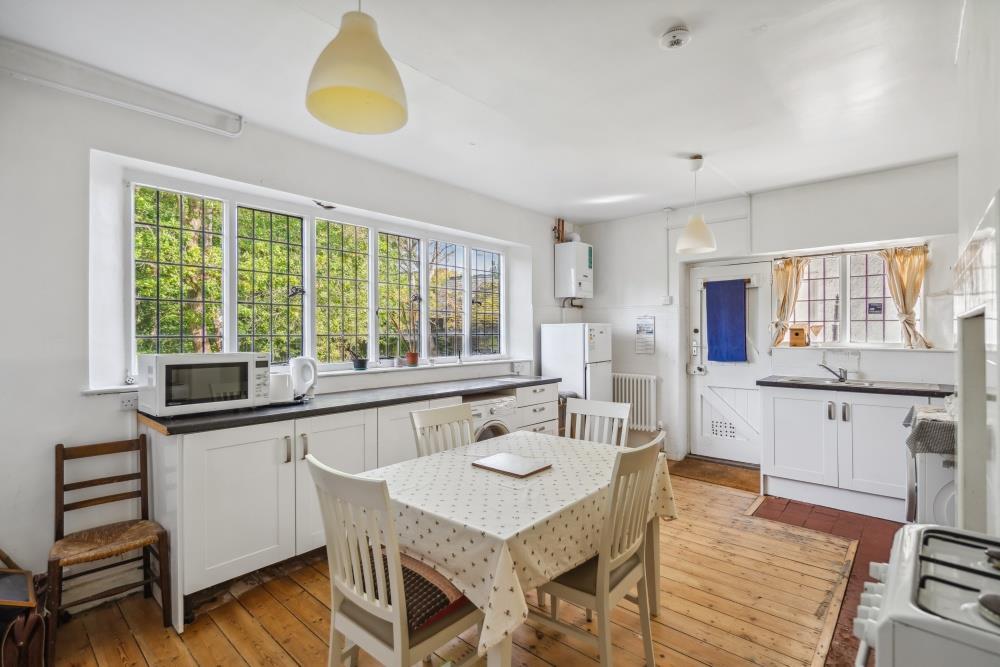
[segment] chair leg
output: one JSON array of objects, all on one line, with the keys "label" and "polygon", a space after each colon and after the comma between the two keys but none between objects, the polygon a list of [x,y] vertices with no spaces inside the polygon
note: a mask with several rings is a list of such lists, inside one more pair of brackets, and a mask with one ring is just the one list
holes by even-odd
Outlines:
[{"label": "chair leg", "polygon": [[546,594],[540,590],[536,590],[538,607],[545,610],[546,604]]},{"label": "chair leg", "polygon": [[359,667],[359,647],[355,644],[349,649],[345,653],[347,657],[347,663],[349,667]]},{"label": "chair leg", "polygon": [[554,620],[558,620],[559,599],[554,595],[550,595],[551,604],[550,617]]},{"label": "chair leg", "polygon": [[638,592],[639,612],[641,632],[643,641],[647,667],[655,667],[655,659],[652,639],[650,613],[649,596],[647,583],[645,577],[638,582]]},{"label": "chair leg", "polygon": [[328,667],[340,667],[343,663],[343,655],[345,647],[345,638],[343,634],[335,630],[333,626],[333,619],[331,616],[331,621],[328,663]]},{"label": "chair leg", "polygon": [[593,610],[587,607],[586,612],[586,618],[587,622],[592,622],[593,618]]},{"label": "chair leg", "polygon": [[597,609],[598,619],[598,641],[601,667],[611,667],[613,663],[611,652],[612,651],[610,610],[605,596],[598,596],[598,601],[599,609]]},{"label": "chair leg", "polygon": [[46,608],[50,616],[48,626],[48,631],[46,635],[46,646],[45,651],[47,658],[46,665],[55,665],[57,632],[59,623],[59,616],[61,604],[62,586],[62,570],[57,559],[48,561],[47,576],[48,592],[46,598]]},{"label": "chair leg", "polygon": [[172,585],[170,573],[170,562],[169,539],[168,533],[163,529],[159,535],[157,547],[159,575],[159,584],[164,627],[168,627],[172,625]]},{"label": "chair leg", "polygon": [[[151,562],[150,547],[147,546],[142,548],[142,562],[143,580],[152,578]],[[152,582],[147,582],[143,588],[143,594],[144,598],[150,598],[153,594]]]}]

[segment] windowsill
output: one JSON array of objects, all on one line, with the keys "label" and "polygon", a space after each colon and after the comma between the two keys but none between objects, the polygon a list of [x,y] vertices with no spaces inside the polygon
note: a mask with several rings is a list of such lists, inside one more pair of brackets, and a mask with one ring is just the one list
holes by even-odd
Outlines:
[{"label": "windowsill", "polygon": [[897,346],[883,345],[885,346],[858,344],[851,345],[839,344],[816,344],[802,347],[793,347],[786,345],[772,346],[771,349],[787,350],[840,351],[883,351],[917,353],[952,353],[957,350],[950,348],[913,349]]},{"label": "windowsill", "polygon": [[[438,369],[454,369],[468,366],[475,367],[502,364],[511,364],[521,362],[531,362],[531,359],[521,358],[492,358],[482,360],[429,364],[424,364],[414,367],[380,367],[370,368],[362,371],[352,369],[320,371],[319,377],[331,377],[402,372],[408,372]],[[135,392],[139,389],[138,385],[119,385],[105,387],[81,389],[81,395],[88,396],[110,395]]]},{"label": "windowsill", "polygon": [[512,358],[493,358],[483,360],[429,364],[425,363],[417,366],[389,367],[370,367],[365,370],[359,370],[349,369],[320,371],[319,377],[333,377],[355,375],[374,374],[418,371],[438,369],[452,369],[470,366],[480,366],[500,364],[510,364],[520,362],[530,362],[530,359]]}]

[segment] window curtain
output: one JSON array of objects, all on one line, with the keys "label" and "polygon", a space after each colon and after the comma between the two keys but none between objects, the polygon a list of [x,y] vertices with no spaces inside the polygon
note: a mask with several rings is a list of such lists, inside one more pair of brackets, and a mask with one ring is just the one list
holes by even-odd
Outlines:
[{"label": "window curtain", "polygon": [[884,249],[878,253],[886,263],[886,277],[888,288],[898,312],[898,317],[901,324],[904,345],[908,348],[932,348],[933,344],[916,328],[915,308],[926,272],[927,252],[926,246]]},{"label": "window curtain", "polygon": [[793,257],[774,261],[772,268],[774,289],[777,296],[777,307],[775,319],[772,323],[773,336],[772,341],[772,346],[779,345],[787,332],[789,322],[793,314],[803,274],[808,262],[807,258]]}]

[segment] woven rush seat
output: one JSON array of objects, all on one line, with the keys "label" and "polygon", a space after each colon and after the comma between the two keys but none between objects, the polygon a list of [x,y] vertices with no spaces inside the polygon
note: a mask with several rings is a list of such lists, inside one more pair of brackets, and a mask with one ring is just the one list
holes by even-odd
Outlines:
[{"label": "woven rush seat", "polygon": [[[405,595],[407,624],[411,644],[416,644],[445,627],[460,615],[474,611],[475,607],[452,583],[429,566],[413,558],[401,553],[400,558]],[[339,610],[370,632],[391,645],[393,638],[393,624],[369,613],[349,600],[345,600]],[[389,576],[388,558],[383,555],[384,574],[387,580]],[[388,598],[391,604],[391,591]],[[372,573],[373,582],[376,576]]]},{"label": "woven rush seat", "polygon": [[55,542],[49,553],[49,561],[58,560],[59,565],[63,567],[100,560],[156,544],[162,529],[156,522],[148,520],[129,520],[100,526],[71,533]]}]

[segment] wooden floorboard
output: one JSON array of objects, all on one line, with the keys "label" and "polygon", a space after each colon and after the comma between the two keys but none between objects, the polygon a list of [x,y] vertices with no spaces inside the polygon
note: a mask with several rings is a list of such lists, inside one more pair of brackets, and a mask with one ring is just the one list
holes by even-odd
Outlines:
[{"label": "wooden floorboard", "polygon": [[[657,665],[732,667],[763,665],[790,667],[821,665],[830,645],[856,544],[851,538],[854,527],[844,522],[836,535],[838,518],[819,513],[802,518],[800,508],[762,503],[754,493],[677,477],[674,486],[681,518],[661,525],[661,611],[651,624]],[[156,602],[136,595],[84,612],[59,630],[59,666],[160,665],[240,666],[325,665],[329,630],[329,582],[326,562],[313,559],[284,565],[235,585],[211,608],[201,612],[181,637],[162,627]],[[559,633],[530,621],[514,632],[513,664],[522,667],[600,664],[596,644],[569,633]],[[612,612],[611,627],[615,665],[629,667],[645,664],[636,605],[625,601]],[[473,653],[476,637],[474,629],[444,646],[430,661],[434,666]],[[582,609],[563,603],[560,619],[595,634],[597,620],[588,622]],[[784,523],[746,514],[750,507],[766,513],[787,512],[797,520]],[[829,527],[824,534],[811,529],[808,523]],[[370,656],[362,655],[361,666],[376,664]]]}]

